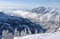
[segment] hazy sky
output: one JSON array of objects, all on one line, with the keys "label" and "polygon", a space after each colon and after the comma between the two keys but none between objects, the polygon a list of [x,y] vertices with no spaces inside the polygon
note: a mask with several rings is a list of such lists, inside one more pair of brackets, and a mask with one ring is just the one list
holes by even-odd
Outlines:
[{"label": "hazy sky", "polygon": [[0,8],[21,8],[25,9],[23,8],[27,9],[25,8],[30,9],[36,7],[43,6],[47,7],[45,6],[49,7],[60,8],[60,0],[0,0]]}]

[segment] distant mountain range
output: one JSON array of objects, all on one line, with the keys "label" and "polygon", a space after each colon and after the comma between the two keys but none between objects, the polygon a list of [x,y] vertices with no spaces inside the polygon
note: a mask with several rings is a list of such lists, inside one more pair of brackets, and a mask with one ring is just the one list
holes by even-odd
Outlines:
[{"label": "distant mountain range", "polygon": [[53,12],[51,13],[58,11],[60,9],[56,9],[48,7],[36,7],[38,8],[34,8],[30,11],[37,13],[39,13],[43,14]]},{"label": "distant mountain range", "polygon": [[39,7],[37,8],[32,9],[32,12],[39,14],[37,18],[39,19],[39,21],[37,20],[43,27],[44,28],[48,30],[48,32],[52,32],[53,31],[54,32],[55,30],[56,32],[60,25],[60,10],[58,9],[51,8],[47,7],[48,8],[44,7]]},{"label": "distant mountain range", "polygon": [[46,32],[56,32],[60,26],[60,10],[58,9],[49,8],[43,7],[37,7],[39,8],[35,8],[30,11],[28,10],[4,10],[0,11],[0,35],[1,35],[3,30],[10,30],[8,31],[14,33],[15,28],[17,28],[20,32],[25,29],[27,30],[27,33],[29,29],[32,33],[33,34],[34,34],[36,29],[38,32],[38,33],[43,32],[41,33]]}]

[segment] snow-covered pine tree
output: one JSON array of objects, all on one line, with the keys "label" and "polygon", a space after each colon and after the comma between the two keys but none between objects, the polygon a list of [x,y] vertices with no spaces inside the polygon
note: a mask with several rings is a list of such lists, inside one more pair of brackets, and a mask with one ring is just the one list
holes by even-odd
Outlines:
[{"label": "snow-covered pine tree", "polygon": [[24,36],[24,32],[25,33],[23,29],[21,32],[21,36]]},{"label": "snow-covered pine tree", "polygon": [[10,39],[10,36],[8,35],[10,35],[8,30],[6,30],[7,35],[6,33],[6,39]]},{"label": "snow-covered pine tree", "polygon": [[24,31],[24,36],[28,35],[27,32],[26,28]]},{"label": "snow-covered pine tree", "polygon": [[30,36],[32,34],[30,30],[28,28],[28,32]]},{"label": "snow-covered pine tree", "polygon": [[39,33],[37,32],[39,31],[35,30],[35,34]]},{"label": "snow-covered pine tree", "polygon": [[19,38],[20,34],[20,33],[17,29],[17,35]]},{"label": "snow-covered pine tree", "polygon": [[4,29],[2,32],[2,39],[6,39],[6,31]]},{"label": "snow-covered pine tree", "polygon": [[16,27],[15,29],[14,34],[15,38],[17,36],[17,32],[18,32]]},{"label": "snow-covered pine tree", "polygon": [[9,38],[12,39],[13,39],[13,34],[11,33],[9,33]]},{"label": "snow-covered pine tree", "polygon": [[3,30],[2,33],[2,39],[9,39],[9,35],[8,30]]}]

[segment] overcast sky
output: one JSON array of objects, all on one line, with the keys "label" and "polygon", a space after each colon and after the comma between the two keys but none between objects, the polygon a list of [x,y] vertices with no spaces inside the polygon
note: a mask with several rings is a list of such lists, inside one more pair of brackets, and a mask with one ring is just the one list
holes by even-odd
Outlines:
[{"label": "overcast sky", "polygon": [[0,8],[18,8],[25,9],[23,8],[27,9],[25,8],[30,9],[31,9],[35,7],[43,6],[47,7],[60,8],[60,0],[0,0]]}]

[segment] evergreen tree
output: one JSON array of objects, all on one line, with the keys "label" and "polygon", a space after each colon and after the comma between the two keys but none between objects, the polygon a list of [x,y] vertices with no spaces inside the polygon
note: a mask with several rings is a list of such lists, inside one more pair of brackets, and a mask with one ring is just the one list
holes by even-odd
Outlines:
[{"label": "evergreen tree", "polygon": [[3,30],[2,33],[2,39],[10,39],[8,37],[9,35],[8,30]]},{"label": "evergreen tree", "polygon": [[35,30],[35,34],[39,33],[37,32],[39,31]]},{"label": "evergreen tree", "polygon": [[5,39],[6,37],[6,31],[4,29],[2,32],[2,39]]},{"label": "evergreen tree", "polygon": [[20,36],[20,32],[18,30],[17,32],[17,36],[19,37]]},{"label": "evergreen tree", "polygon": [[14,34],[15,38],[17,36],[17,32],[18,32],[16,27],[15,29]]},{"label": "evergreen tree", "polygon": [[21,36],[24,36],[25,34],[24,30],[21,31]]},{"label": "evergreen tree", "polygon": [[24,36],[28,35],[27,34],[26,28],[25,31],[24,29],[25,35]]},{"label": "evergreen tree", "polygon": [[30,30],[28,28],[28,32],[30,36],[32,34]]},{"label": "evergreen tree", "polygon": [[11,33],[9,33],[9,39],[13,39],[13,34]]}]

